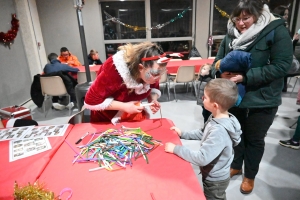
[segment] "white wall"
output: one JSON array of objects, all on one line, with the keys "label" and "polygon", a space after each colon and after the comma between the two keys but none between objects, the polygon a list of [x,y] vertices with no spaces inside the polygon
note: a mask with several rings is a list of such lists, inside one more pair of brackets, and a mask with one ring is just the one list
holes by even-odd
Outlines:
[{"label": "white wall", "polygon": [[[0,44],[0,102],[0,108],[12,105],[20,104],[30,98],[31,75],[28,66],[27,58],[25,54],[24,47],[21,35],[21,26],[16,38],[10,49]],[[2,0],[0,3],[1,12],[0,13],[0,32],[6,32],[11,29],[11,14],[16,12],[15,5],[13,0]],[[17,12],[17,18],[19,18],[21,25],[23,22],[19,17]]]},{"label": "white wall", "polygon": [[195,34],[196,38],[195,41],[196,41],[195,45],[201,56],[205,58],[208,57],[209,50],[208,47],[209,28],[210,12],[210,1],[202,0],[197,0],[196,7],[196,36]]},{"label": "white wall", "polygon": [[[80,62],[84,64],[81,42],[80,38],[79,29],[76,10],[73,6],[73,1],[69,0],[63,0],[65,1],[57,0],[37,0],[37,7],[39,14],[42,31],[43,36],[47,55],[53,52],[59,54],[61,47],[67,47],[71,53],[77,56]],[[94,49],[98,50],[101,45],[100,39],[102,30],[100,30],[102,23],[100,20],[99,5],[97,0],[88,0],[82,11],[83,25],[84,27],[87,50]]]}]

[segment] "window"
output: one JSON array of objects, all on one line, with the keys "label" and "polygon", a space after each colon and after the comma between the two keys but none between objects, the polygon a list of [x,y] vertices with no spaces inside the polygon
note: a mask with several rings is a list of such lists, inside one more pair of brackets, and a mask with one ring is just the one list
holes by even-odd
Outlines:
[{"label": "window", "polygon": [[100,3],[104,32],[104,40],[106,52],[106,58],[114,54],[119,46],[129,42],[134,43],[145,41],[157,42],[162,47],[165,52],[181,52],[186,60],[193,40],[192,34],[193,26],[193,6],[194,0],[131,0],[125,1],[99,0],[99,5]]},{"label": "window", "polygon": [[116,2],[101,2],[102,15],[104,32],[104,39],[107,40],[130,39],[146,38],[145,21],[145,5],[144,1],[118,1]]},{"label": "window", "polygon": [[163,25],[168,24],[162,28],[158,29],[152,29],[151,34],[151,38],[180,37],[192,36],[192,12],[193,4],[192,0],[171,0],[173,1],[167,0],[163,1],[159,0],[150,0],[151,14],[151,27],[155,27],[159,25]]}]

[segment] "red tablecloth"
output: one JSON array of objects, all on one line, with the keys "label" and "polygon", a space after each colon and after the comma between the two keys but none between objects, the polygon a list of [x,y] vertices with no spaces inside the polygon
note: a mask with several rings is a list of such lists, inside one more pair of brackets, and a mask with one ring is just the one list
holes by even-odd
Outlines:
[{"label": "red tablecloth", "polygon": [[[73,192],[72,200],[93,199],[121,199],[128,200],[141,199],[145,200],[180,199],[205,199],[202,189],[190,164],[173,154],[166,153],[163,145],[157,148],[148,155],[149,165],[142,157],[133,162],[132,168],[128,165],[126,169],[110,172],[106,170],[101,170],[90,172],[87,170],[97,167],[97,164],[91,163],[72,164],[75,153],[65,142],[53,157],[45,170],[40,177],[40,181],[46,183],[48,188],[55,192],[58,195],[63,188],[71,188]],[[163,144],[169,141],[178,144],[182,144],[177,134],[169,129],[174,124],[166,119],[162,119],[162,126],[148,132],[147,130],[160,126],[160,120],[147,120],[137,123],[121,123],[128,127],[140,127],[145,131],[156,139],[161,140]],[[76,124],[66,140],[75,147],[75,142],[87,131],[92,132],[98,130],[106,130],[109,128],[119,128],[121,124],[114,126],[110,124],[109,125],[91,124]],[[67,195],[65,193],[63,200]]]},{"label": "red tablecloth", "polygon": [[[89,66],[90,71],[94,71],[98,72],[100,68],[102,65],[91,65],[93,66]],[[84,72],[86,71],[85,66],[77,66],[76,68],[80,69],[79,70],[79,71]]]},{"label": "red tablecloth", "polygon": [[[92,65],[90,66],[89,67],[90,71],[95,71],[97,75],[98,73],[98,72],[102,65]],[[78,68],[80,72],[86,72],[85,66],[78,66],[75,68]],[[71,76],[75,79],[77,79],[77,72],[70,72]]]},{"label": "red tablecloth", "polygon": [[194,65],[195,67],[195,73],[198,73],[201,66],[207,63],[212,64],[214,60],[215,59],[202,59],[200,60],[190,60],[174,61],[170,61],[168,62],[166,67],[168,72],[168,74],[176,74],[179,67],[180,66],[190,66]]},{"label": "red tablecloth", "polygon": [[1,153],[0,160],[0,199],[6,200],[13,199],[14,183],[16,180],[18,184],[23,185],[28,185],[28,182],[33,183],[38,179],[45,169],[45,168],[51,159],[60,147],[64,140],[67,136],[74,125],[70,125],[66,132],[64,136],[60,137],[49,137],[49,139],[52,149],[32,156],[15,161],[9,163],[9,141],[4,141],[0,142],[0,149]]}]

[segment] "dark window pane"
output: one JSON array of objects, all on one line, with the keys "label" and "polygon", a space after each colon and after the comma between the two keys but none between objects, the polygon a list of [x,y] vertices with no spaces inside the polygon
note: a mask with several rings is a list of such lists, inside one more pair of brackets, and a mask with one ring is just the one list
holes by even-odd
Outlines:
[{"label": "dark window pane", "polygon": [[[212,35],[226,35],[227,31],[227,25],[228,19],[227,17],[223,17],[219,11],[214,7],[213,10],[213,20]],[[221,0],[215,0],[214,2],[221,10],[226,12],[229,16],[233,10],[237,4],[238,4],[239,0],[225,0],[227,1]]]},{"label": "dark window pane", "polygon": [[214,38],[211,52],[211,56],[216,56],[219,49],[221,43],[223,39],[215,39]]},{"label": "dark window pane", "polygon": [[156,43],[160,45],[165,53],[170,54],[176,52],[180,53],[184,55],[185,56],[181,58],[184,60],[188,59],[188,55],[190,50],[192,41],[190,40],[188,40],[184,41],[174,41],[158,42]]},{"label": "dark window pane", "polygon": [[177,37],[183,37],[192,36],[192,11],[193,7],[192,0],[163,0],[165,1],[157,0],[150,0],[151,14],[151,27],[154,27],[158,25],[168,24],[159,29],[152,29],[151,33],[151,37],[154,38]]},{"label": "dark window pane", "polygon": [[[104,40],[125,39],[131,39],[146,38],[145,21],[145,6],[144,1],[118,1],[116,2],[100,2],[102,11],[102,15],[104,30]],[[110,19],[109,15],[116,18],[116,20],[108,20]],[[121,24],[124,23],[124,25]]]}]

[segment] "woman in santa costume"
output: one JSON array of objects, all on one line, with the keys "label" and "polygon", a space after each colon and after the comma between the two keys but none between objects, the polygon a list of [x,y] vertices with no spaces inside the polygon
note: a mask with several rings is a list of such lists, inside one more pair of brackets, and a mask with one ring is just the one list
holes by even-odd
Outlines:
[{"label": "woman in santa costume", "polygon": [[118,48],[119,51],[114,55],[106,60],[103,64],[96,79],[89,89],[85,97],[85,108],[90,109],[91,111],[91,122],[107,122],[111,121],[114,124],[119,121],[139,121],[145,118],[144,106],[140,105],[140,100],[147,99],[149,103],[154,103],[149,107],[154,114],[160,109],[160,105],[157,100],[161,95],[159,88],[159,80],[161,75],[166,72],[166,65],[169,58],[165,57],[160,47],[154,43],[146,42],[137,44],[127,44]]}]

